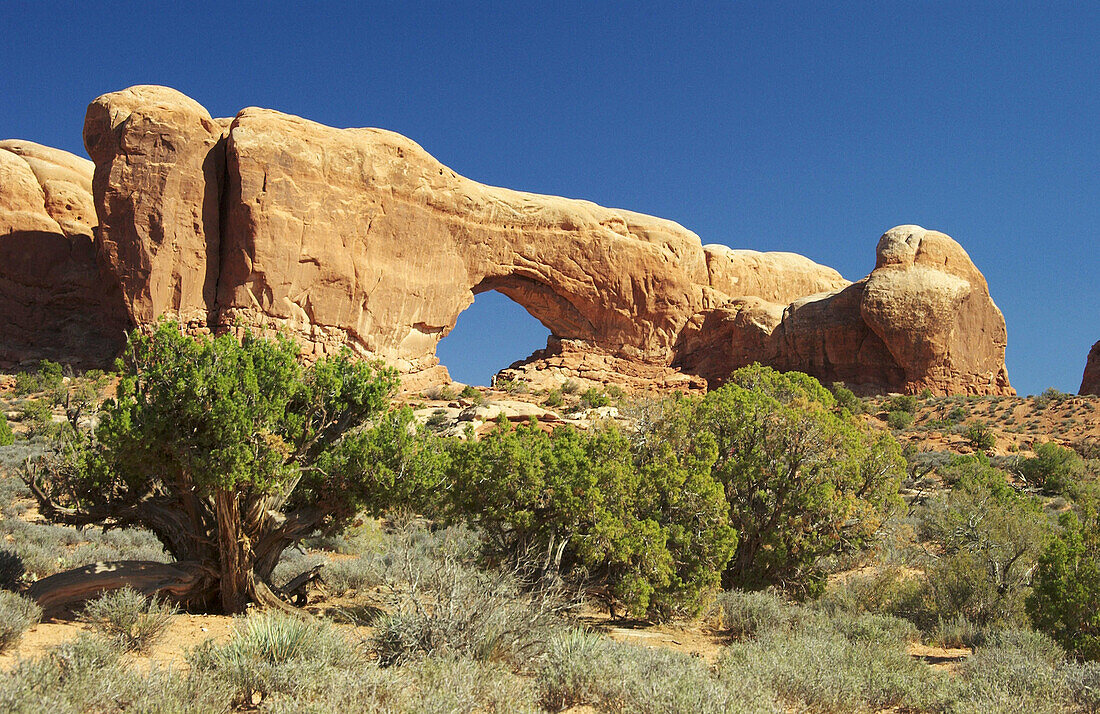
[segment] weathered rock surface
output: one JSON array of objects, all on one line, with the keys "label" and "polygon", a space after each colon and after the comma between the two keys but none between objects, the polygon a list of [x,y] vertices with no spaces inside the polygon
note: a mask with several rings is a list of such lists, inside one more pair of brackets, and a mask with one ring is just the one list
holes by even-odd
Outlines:
[{"label": "weathered rock surface", "polygon": [[83,131],[85,147],[95,164],[93,191],[100,224],[103,255],[121,283],[131,318],[135,324],[145,324],[167,314],[187,325],[204,327],[212,323],[220,259],[220,202],[224,157],[223,128],[200,104],[173,89],[157,86],[137,86],[97,98],[88,108]]},{"label": "weathered rock surface", "polygon": [[1083,395],[1089,394],[1100,395],[1100,342],[1096,342],[1091,349],[1088,355],[1087,361],[1079,393]]},{"label": "weathered rock surface", "polygon": [[[415,389],[447,375],[435,356],[435,346],[480,291],[497,290],[517,301],[552,332],[548,347],[503,373],[552,387],[571,378],[585,382],[696,389],[719,382],[737,367],[755,360],[857,385],[865,391],[1010,392],[1004,369],[1005,326],[982,277],[960,246],[946,236],[913,226],[898,227],[881,238],[875,271],[856,284],[801,256],[704,246],[694,233],[670,221],[575,200],[487,186],[455,174],[406,137],[378,129],[336,129],[270,110],[246,108],[231,120],[214,119],[197,103],[172,89],[141,86],[99,97],[89,107],[84,129],[86,147],[96,164],[93,185],[100,254],[121,287],[129,319],[140,326],[168,313],[197,330],[280,329],[298,338],[309,354],[320,355],[346,346],[362,356],[385,358],[409,375]],[[2,190],[24,203],[48,204],[25,181]]]},{"label": "weathered rock surface", "polygon": [[676,367],[706,377],[711,384],[718,383],[735,368],[757,361],[810,373],[824,382],[841,381],[863,393],[890,391],[917,392],[928,389],[937,394],[1013,394],[1003,362],[1007,339],[1004,318],[990,297],[986,281],[960,246],[948,236],[916,226],[900,226],[885,233],[878,243],[876,268],[867,278],[829,293],[802,297],[784,306],[760,300],[737,299],[695,316],[681,335]]},{"label": "weathered rock surface", "polygon": [[99,266],[92,238],[96,219],[91,191],[92,163],[67,152],[24,141],[0,141],[0,353],[0,364],[8,368],[40,359],[52,359],[86,367],[107,366],[125,341],[128,325],[116,281]]}]

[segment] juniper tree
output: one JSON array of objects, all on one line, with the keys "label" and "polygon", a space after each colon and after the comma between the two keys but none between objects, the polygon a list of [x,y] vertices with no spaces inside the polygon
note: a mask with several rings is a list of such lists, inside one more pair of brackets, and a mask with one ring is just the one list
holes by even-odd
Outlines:
[{"label": "juniper tree", "polygon": [[423,439],[410,438],[412,418],[409,411],[390,411],[389,398],[398,383],[395,371],[380,364],[354,360],[347,351],[306,366],[298,358],[298,347],[287,338],[268,339],[245,334],[240,341],[231,336],[191,338],[174,323],[164,322],[148,335],[133,333],[118,365],[121,375],[116,396],[103,404],[94,430],[79,431],[53,455],[27,467],[24,474],[45,518],[76,526],[143,527],[153,532],[177,562],[169,564],[133,562],[102,564],[45,578],[34,585],[31,593],[45,606],[53,606],[126,585],[197,607],[220,605],[226,612],[239,612],[251,601],[265,606],[288,607],[272,586],[269,578],[283,551],[315,531],[335,531],[362,509],[377,509],[413,491],[414,474],[429,474],[440,457]]}]

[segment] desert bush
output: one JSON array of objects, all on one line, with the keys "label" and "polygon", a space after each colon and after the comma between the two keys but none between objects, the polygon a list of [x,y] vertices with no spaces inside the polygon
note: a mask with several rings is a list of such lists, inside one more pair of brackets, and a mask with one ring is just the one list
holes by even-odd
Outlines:
[{"label": "desert bush", "polygon": [[987,424],[981,421],[976,421],[969,424],[964,431],[964,436],[971,447],[977,451],[982,452],[991,450],[995,444],[995,436]]},{"label": "desert bush", "polygon": [[789,629],[797,614],[797,606],[787,602],[778,594],[771,590],[757,591],[747,591],[732,590],[720,592],[715,601],[714,609],[719,618],[722,628],[736,638],[753,637],[768,631]]},{"label": "desert bush", "polygon": [[963,614],[955,614],[947,617],[940,617],[930,629],[928,635],[928,641],[932,644],[947,648],[972,648],[983,644],[988,640],[989,630],[974,623]]},{"label": "desert bush", "polygon": [[1073,701],[1087,714],[1097,714],[1100,710],[1100,663],[1092,662],[1070,662],[1063,665],[1062,669],[1065,679],[1065,685],[1068,690]]},{"label": "desert bush", "polygon": [[503,391],[509,394],[526,394],[529,390],[529,385],[524,381],[514,378],[509,378],[505,379],[497,379],[494,383],[494,388],[498,390]]},{"label": "desert bush", "polygon": [[20,408],[20,422],[24,427],[24,434],[29,439],[41,436],[47,436],[53,432],[52,412],[48,403],[44,400],[26,400]]},{"label": "desert bush", "polygon": [[1074,450],[1062,447],[1054,443],[1043,443],[1034,447],[1035,456],[1022,461],[1018,467],[1022,476],[1029,485],[1041,489],[1046,495],[1065,495],[1075,499],[1079,486],[1079,482],[1085,474],[1085,463]]},{"label": "desert bush", "polygon": [[1030,712],[1051,713],[1067,711],[1075,695],[1068,683],[1066,669],[1057,645],[1037,633],[1025,631],[1010,631],[992,634],[988,642],[978,648],[963,664],[955,698],[959,702],[955,710],[967,712]]},{"label": "desert bush", "polygon": [[165,632],[178,610],[167,602],[149,598],[129,588],[123,588],[105,594],[87,603],[81,614],[81,619],[91,624],[95,630],[108,637],[119,640],[125,650],[132,651],[147,651]]},{"label": "desert bush", "polygon": [[544,406],[551,407],[557,407],[562,405],[564,401],[563,394],[560,388],[551,390],[548,392],[544,400]]},{"label": "desert bush", "polygon": [[183,676],[174,670],[154,667],[147,670],[137,669],[120,660],[119,643],[86,633],[75,640],[50,650],[42,656],[18,662],[12,671],[0,680],[0,711],[16,714],[39,714],[46,712],[61,714],[83,714],[87,712],[139,712],[143,714],[228,714],[229,700],[221,683],[200,673]]},{"label": "desert bush", "polygon": [[647,449],[659,447],[690,456],[717,452],[710,472],[724,487],[731,523],[738,533],[737,549],[723,576],[723,586],[755,589],[775,584],[802,596],[820,593],[824,583],[823,558],[863,547],[875,536],[887,514],[904,508],[897,489],[905,470],[900,448],[891,436],[867,430],[854,420],[834,411],[834,397],[813,378],[797,372],[783,373],[755,364],[735,371],[727,384],[699,399],[684,398],[672,404],[660,419],[638,437]]},{"label": "desert bush", "polygon": [[450,401],[456,398],[456,394],[452,386],[448,385],[432,385],[426,388],[421,394],[425,399],[436,401]]},{"label": "desert bush", "polygon": [[610,398],[604,391],[592,386],[582,394],[580,403],[582,408],[587,409],[591,409],[603,407],[610,405]]},{"label": "desert bush", "polygon": [[459,394],[459,397],[463,399],[476,399],[481,396],[481,392],[475,387],[471,385],[465,385]]},{"label": "desert bush", "polygon": [[573,379],[567,379],[561,386],[561,391],[567,395],[574,395],[581,391],[581,385]]},{"label": "desert bush", "polygon": [[426,419],[426,426],[430,429],[437,431],[450,423],[450,418],[446,410],[442,409],[437,409]]},{"label": "desert bush", "polygon": [[17,644],[28,629],[39,621],[42,612],[33,601],[19,594],[7,591],[0,591],[0,652],[4,652]]},{"label": "desert bush", "polygon": [[877,628],[865,626],[851,630],[852,638],[842,632],[836,620],[819,620],[806,627],[801,627],[789,632],[772,631],[752,640],[733,643],[719,660],[719,672],[724,681],[755,680],[761,687],[773,690],[789,705],[797,704],[811,711],[852,711],[897,708],[916,711],[941,708],[947,696],[948,681],[943,674],[932,670],[906,654],[898,628],[877,629],[871,640],[857,638]]},{"label": "desert bush", "polygon": [[1027,600],[1027,610],[1034,625],[1039,629],[1049,634],[1067,650],[1083,658],[1094,660],[1100,659],[1100,559],[1100,533],[1096,511],[1090,506],[1085,506],[1080,520],[1074,512],[1065,513],[1060,520],[1061,530],[1044,550],[1038,562],[1034,588]]},{"label": "desert bush", "polygon": [[918,621],[917,615],[923,610],[922,597],[923,586],[922,579],[907,574],[898,566],[882,566],[869,573],[856,573],[840,581],[831,584],[818,602],[818,606],[832,613],[845,611],[855,613],[885,614],[912,621]]},{"label": "desert bush", "polygon": [[854,415],[863,413],[866,409],[862,400],[855,395],[853,391],[844,386],[843,382],[833,382],[830,389],[836,401],[836,405]]},{"label": "desert bush", "polygon": [[893,430],[898,431],[907,429],[913,423],[913,414],[908,412],[895,410],[888,413],[887,418],[887,425]]},{"label": "desert bush", "polygon": [[191,652],[187,659],[194,672],[210,674],[225,682],[234,703],[249,703],[253,697],[267,698],[274,694],[307,697],[328,686],[333,675],[346,676],[349,672],[370,667],[363,649],[339,632],[332,624],[322,620],[310,620],[271,611],[240,618],[229,641],[221,646],[208,641]]},{"label": "desert bush", "polygon": [[646,649],[633,645],[613,642],[599,635],[574,630],[560,634],[550,641],[544,664],[538,674],[542,705],[551,711],[580,706],[591,706],[599,712],[680,714],[721,712],[770,713],[783,711],[772,693],[754,678],[735,679],[714,676],[699,659],[662,649]]},{"label": "desert bush", "polygon": [[62,386],[64,377],[63,368],[60,364],[46,360],[42,360],[34,371],[17,373],[15,381],[15,394],[19,396],[42,392],[51,392],[58,389]]},{"label": "desert bush", "polygon": [[548,434],[534,426],[502,424],[478,441],[453,442],[450,451],[450,496],[447,517],[453,522],[470,522],[482,533],[490,561],[506,565],[538,559],[543,570],[560,574],[607,601],[613,611],[621,607],[638,616],[667,617],[675,613],[697,613],[714,590],[735,541],[721,487],[710,473],[714,451],[680,455],[666,445],[644,454],[633,452],[631,440],[611,426],[584,432],[563,426]]},{"label": "desert bush", "polygon": [[919,407],[919,399],[914,395],[896,395],[889,400],[887,404],[887,411],[894,412],[903,412],[913,416]]},{"label": "desert bush", "polygon": [[924,591],[925,611],[916,618],[922,626],[931,627],[938,621],[962,616],[978,626],[1006,626],[1025,622],[1024,600],[1029,590],[1032,571],[1051,534],[1051,525],[1036,498],[1016,492],[1002,475],[981,455],[957,462],[959,476],[950,492],[938,495],[917,512],[921,538],[932,543],[940,554],[927,564]]},{"label": "desert bush", "polygon": [[480,570],[460,554],[444,550],[427,560],[416,558],[410,547],[399,567],[400,586],[387,612],[376,619],[370,645],[384,667],[432,655],[462,656],[479,661],[500,661],[516,667],[524,667],[540,653],[550,635],[560,626],[562,613],[572,605],[561,590],[548,586],[527,590],[520,588],[521,579],[515,573],[502,570]]}]

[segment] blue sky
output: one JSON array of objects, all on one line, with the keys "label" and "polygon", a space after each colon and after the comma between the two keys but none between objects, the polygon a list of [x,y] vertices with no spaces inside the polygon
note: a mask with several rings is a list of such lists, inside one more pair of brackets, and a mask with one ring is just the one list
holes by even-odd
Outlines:
[{"label": "blue sky", "polygon": [[[172,85],[223,117],[249,105],[275,108],[335,126],[379,126],[406,134],[456,171],[482,182],[585,199],[677,220],[709,243],[802,253],[856,280],[873,268],[875,242],[884,229],[909,222],[944,231],[960,241],[986,276],[1008,323],[1009,378],[1023,395],[1052,387],[1076,392],[1089,346],[1100,338],[1100,41],[1100,3],[935,2],[493,3],[61,3],[8,1],[4,5],[5,41],[0,48],[0,137],[26,138],[84,155],[80,135],[85,106],[97,95],[142,82]],[[456,379],[476,382],[544,344],[545,329],[504,297],[485,293],[464,315],[439,350]]]}]

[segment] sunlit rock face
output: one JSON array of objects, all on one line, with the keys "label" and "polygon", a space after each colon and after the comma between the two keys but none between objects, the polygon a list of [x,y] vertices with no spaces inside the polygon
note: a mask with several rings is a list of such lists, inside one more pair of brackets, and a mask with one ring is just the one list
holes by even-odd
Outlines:
[{"label": "sunlit rock face", "polygon": [[94,253],[118,289],[124,320],[142,326],[168,314],[194,330],[280,330],[295,337],[311,357],[348,347],[359,356],[384,358],[405,373],[410,385],[446,379],[434,350],[478,292],[498,290],[522,305],[552,333],[547,348],[510,368],[509,374],[548,386],[573,378],[638,387],[698,389],[719,384],[733,369],[757,361],[849,383],[863,391],[1011,393],[1004,367],[1005,327],[982,276],[959,245],[943,234],[903,225],[881,237],[875,271],[853,284],[833,270],[791,253],[762,253],[702,244],[698,236],[674,222],[582,201],[486,186],[456,174],[404,136],[378,129],[336,129],[280,112],[247,107],[231,119],[216,119],[190,98],[165,87],[140,86],[98,97],[88,108],[83,137],[95,167],[91,190],[97,225]]}]

